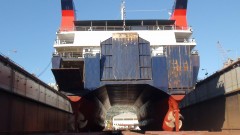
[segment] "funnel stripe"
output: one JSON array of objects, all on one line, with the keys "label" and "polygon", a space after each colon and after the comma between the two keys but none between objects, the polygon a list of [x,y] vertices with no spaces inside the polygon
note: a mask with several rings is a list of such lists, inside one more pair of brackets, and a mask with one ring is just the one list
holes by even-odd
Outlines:
[{"label": "funnel stripe", "polygon": [[175,10],[176,9],[187,9],[187,6],[188,0],[176,0]]},{"label": "funnel stripe", "polygon": [[74,10],[73,3],[73,1],[71,0],[61,0],[61,6],[62,10]]}]

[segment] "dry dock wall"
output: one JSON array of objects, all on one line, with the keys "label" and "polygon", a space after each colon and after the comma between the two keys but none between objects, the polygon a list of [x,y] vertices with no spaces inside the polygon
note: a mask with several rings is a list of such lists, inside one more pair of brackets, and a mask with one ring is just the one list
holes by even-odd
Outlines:
[{"label": "dry dock wall", "polygon": [[196,85],[196,89],[188,94],[180,104],[181,110],[185,118],[184,121],[184,125],[183,130],[207,130],[211,131],[234,130],[240,130],[240,60],[221,70],[210,76]]},{"label": "dry dock wall", "polygon": [[64,112],[59,110],[31,100],[18,96],[13,95],[6,92],[4,92],[1,88],[0,93],[0,104],[1,108],[0,117],[0,134],[18,134],[35,133],[56,132],[66,131],[68,129],[69,113]]},{"label": "dry dock wall", "polygon": [[0,55],[0,134],[18,134],[50,132],[55,132],[66,131],[68,128],[69,117],[72,113],[72,109],[69,101],[67,97],[52,88],[38,79],[34,76],[27,72],[22,68],[14,63],[6,57]]}]

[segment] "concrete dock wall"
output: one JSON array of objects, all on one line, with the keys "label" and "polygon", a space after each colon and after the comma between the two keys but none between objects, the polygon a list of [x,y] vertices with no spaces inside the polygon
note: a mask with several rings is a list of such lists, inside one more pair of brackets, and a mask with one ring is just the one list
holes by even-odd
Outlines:
[{"label": "concrete dock wall", "polygon": [[70,102],[67,97],[46,84],[37,78],[33,75],[29,73],[6,57],[0,55],[0,134],[20,134],[35,133],[39,133],[60,132],[68,130],[69,119],[72,114],[72,110]]},{"label": "concrete dock wall", "polygon": [[219,71],[200,82],[196,85],[196,89],[191,92],[187,94],[183,101],[180,103],[181,111],[185,118],[184,123],[184,130],[207,130],[211,131],[232,130],[240,130],[240,61],[238,61]]}]

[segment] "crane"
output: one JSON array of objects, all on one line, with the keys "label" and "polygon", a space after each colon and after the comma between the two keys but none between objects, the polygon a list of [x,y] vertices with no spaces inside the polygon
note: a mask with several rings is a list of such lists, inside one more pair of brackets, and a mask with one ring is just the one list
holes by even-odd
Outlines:
[{"label": "crane", "polygon": [[232,50],[227,50],[227,51],[223,48],[219,41],[217,43],[217,47],[221,56],[223,65],[225,67],[230,64],[231,64],[233,60],[228,57],[227,53]]}]

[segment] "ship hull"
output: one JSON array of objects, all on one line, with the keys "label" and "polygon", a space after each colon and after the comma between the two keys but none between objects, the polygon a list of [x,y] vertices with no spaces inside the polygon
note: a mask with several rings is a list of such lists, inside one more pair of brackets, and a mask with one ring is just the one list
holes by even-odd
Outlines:
[{"label": "ship hull", "polygon": [[[72,99],[72,105],[74,112],[76,121],[75,122],[75,127],[77,131],[101,131],[105,128],[105,124],[108,112],[111,107],[117,106],[121,106],[125,105],[135,108],[135,113],[137,116],[139,122],[138,126],[139,126],[141,130],[170,130],[170,131],[175,129],[175,127],[170,127],[165,123],[170,121],[166,120],[170,112],[174,110],[178,110],[177,103],[172,96],[166,93],[159,89],[153,87],[147,84],[114,84],[110,85],[106,85],[94,90],[90,92],[86,95],[78,98],[78,100],[73,101],[73,97],[69,96],[70,99]],[[174,109],[174,105],[176,106]]]},{"label": "ship hull", "polygon": [[191,54],[191,47],[186,45],[172,46],[165,46],[161,48],[165,50],[163,55],[157,55],[155,56],[151,54],[152,48],[151,50],[150,42],[143,38],[137,33],[121,32],[123,33],[113,33],[111,37],[100,43],[101,49],[101,53],[94,55],[87,55],[83,58],[67,58],[60,55],[53,56],[53,68],[52,70],[60,90],[69,96],[77,96],[81,97],[79,100],[75,101],[73,108],[75,108],[75,128],[79,131],[97,131],[101,130],[105,127],[106,119],[108,112],[112,107],[127,106],[134,109],[139,122],[138,126],[143,130],[163,130],[167,131],[178,130],[183,123],[179,120],[181,115],[179,114],[178,103],[181,99],[181,98],[176,99],[177,95],[181,95],[182,99],[186,93],[194,87],[196,81],[199,65],[199,56]]}]

